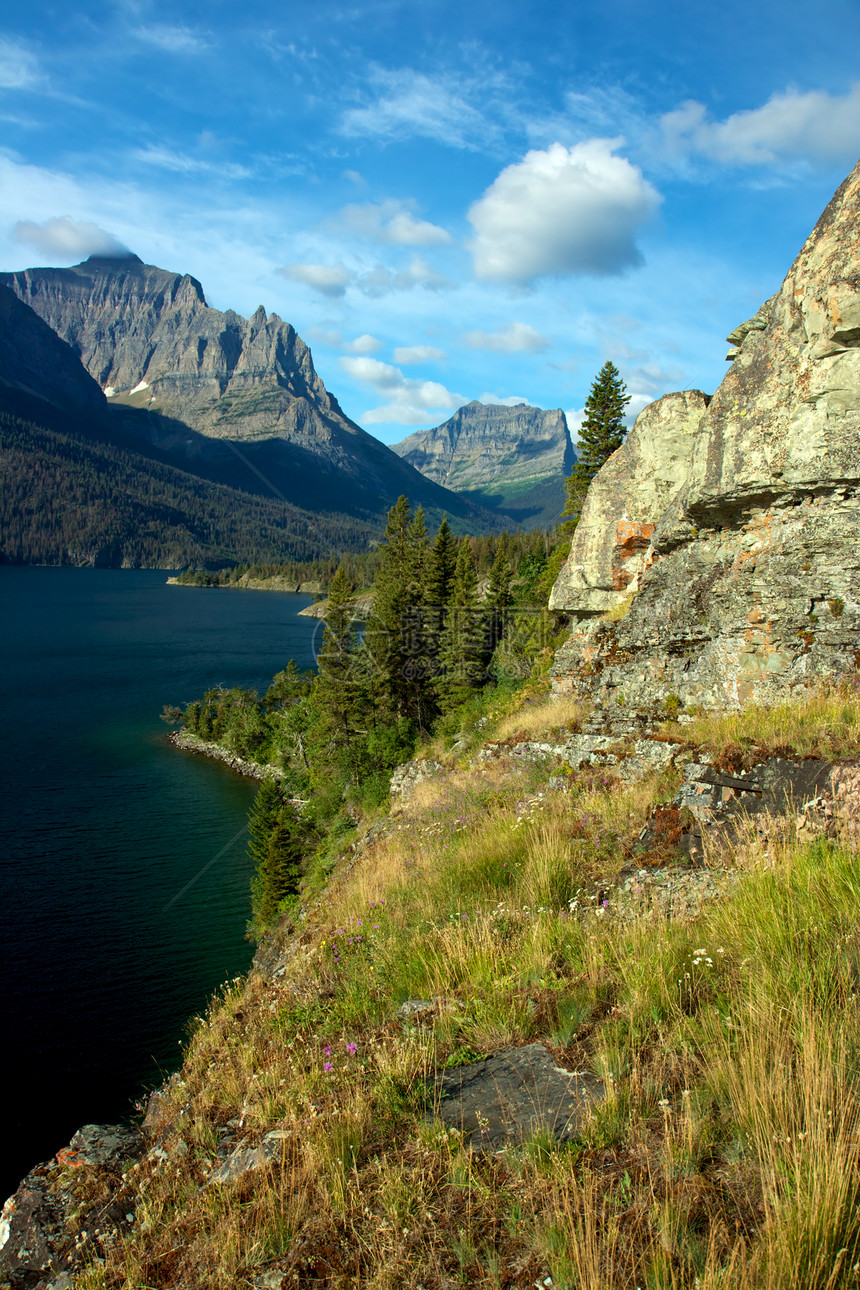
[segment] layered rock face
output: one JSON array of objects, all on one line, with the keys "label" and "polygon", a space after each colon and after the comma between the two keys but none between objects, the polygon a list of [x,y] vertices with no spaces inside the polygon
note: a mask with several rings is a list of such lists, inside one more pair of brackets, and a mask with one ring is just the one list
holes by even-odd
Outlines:
[{"label": "layered rock face", "polygon": [[[644,707],[671,695],[705,706],[774,700],[812,678],[854,671],[860,657],[860,165],[837,191],[776,295],[730,337],[732,366],[709,405],[697,392],[668,396],[641,414],[627,444],[604,467],[593,484],[571,556],[553,592],[553,607],[571,612],[575,630],[554,664],[558,690],[581,689],[603,700]],[[644,418],[654,437],[647,450],[638,429]],[[594,620],[594,614],[614,606],[616,621]],[[648,471],[662,476],[666,490],[661,497]]]},{"label": "layered rock face", "polygon": [[448,421],[433,429],[413,434],[392,449],[428,478],[458,492],[465,492],[498,509],[524,512],[519,518],[536,523],[554,523],[564,505],[564,480],[576,459],[563,410],[549,411],[527,405],[487,405],[474,401],[459,409]]},{"label": "layered rock face", "polygon": [[108,396],[172,416],[210,436],[251,440],[284,436],[330,440],[335,429],[358,432],[326,390],[315,371],[309,350],[290,325],[260,307],[249,321],[232,311],[223,313],[208,306],[198,280],[143,264],[135,255],[120,260],[94,257],[70,269],[32,269],[0,275],[2,280],[72,348]]}]

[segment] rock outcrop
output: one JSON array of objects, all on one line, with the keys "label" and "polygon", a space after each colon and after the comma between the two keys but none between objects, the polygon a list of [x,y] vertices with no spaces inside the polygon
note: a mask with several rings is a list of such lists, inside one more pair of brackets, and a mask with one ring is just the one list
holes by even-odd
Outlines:
[{"label": "rock outcrop", "polygon": [[[554,664],[555,686],[642,709],[673,695],[683,702],[715,706],[781,698],[793,685],[856,670],[860,654],[860,165],[840,187],[796,259],[779,292],[729,338],[736,348],[731,368],[708,406],[699,395],[668,396],[639,416],[656,440],[645,455],[640,432],[606,464],[592,485],[572,555],[553,592],[553,607],[573,614],[573,633]],[[661,498],[647,474],[660,459],[667,488]],[[606,608],[615,622],[593,616]],[[691,424],[699,406],[698,428]]]},{"label": "rock outcrop", "polygon": [[564,504],[564,481],[576,459],[563,410],[547,411],[524,403],[511,406],[487,405],[474,401],[459,409],[448,421],[433,429],[416,433],[392,447],[396,453],[430,479],[454,491],[465,492],[484,504],[509,513],[528,527],[555,524]]},{"label": "rock outcrop", "polygon": [[607,611],[638,590],[642,575],[653,561],[652,539],[659,519],[684,486],[688,474],[694,439],[709,400],[698,390],[668,394],[642,410],[624,444],[608,460],[591,485],[574,536],[570,556],[552,592],[549,606],[586,616]]}]

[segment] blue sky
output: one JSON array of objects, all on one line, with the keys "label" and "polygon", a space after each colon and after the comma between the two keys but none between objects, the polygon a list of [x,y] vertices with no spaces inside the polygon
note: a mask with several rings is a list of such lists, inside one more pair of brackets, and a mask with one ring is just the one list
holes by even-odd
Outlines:
[{"label": "blue sky", "polygon": [[726,334],[775,290],[828,199],[860,155],[860,4],[839,0],[812,8],[795,0],[726,0],[720,5],[634,0],[554,4],[504,0],[292,4],[230,3],[12,4],[6,0],[0,38],[0,267],[71,263],[121,243],[151,263],[199,277],[211,305],[249,315],[260,304],[291,322],[313,350],[317,370],[351,417],[388,443],[442,421],[472,398],[565,408],[574,424],[600,364],[611,357],[626,378],[633,412],[668,390],[695,387],[712,392],[725,373]]}]

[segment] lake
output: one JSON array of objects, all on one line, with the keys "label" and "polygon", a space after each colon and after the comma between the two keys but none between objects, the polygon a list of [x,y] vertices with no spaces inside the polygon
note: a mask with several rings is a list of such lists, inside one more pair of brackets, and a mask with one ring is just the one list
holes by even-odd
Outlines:
[{"label": "lake", "polygon": [[223,981],[247,971],[254,948],[245,938],[251,870],[244,824],[257,786],[218,763],[173,749],[160,715],[164,703],[182,705],[216,685],[264,688],[291,657],[302,667],[312,666],[317,621],[296,616],[312,597],[275,593],[167,586],[165,572],[0,567],[4,629],[0,650],[0,693],[3,705],[0,841],[3,887],[0,916],[4,949],[3,1028],[7,1082],[0,1201],[33,1164],[54,1154],[82,1123],[116,1121],[129,1113],[132,1101],[176,1067],[188,1022]]}]

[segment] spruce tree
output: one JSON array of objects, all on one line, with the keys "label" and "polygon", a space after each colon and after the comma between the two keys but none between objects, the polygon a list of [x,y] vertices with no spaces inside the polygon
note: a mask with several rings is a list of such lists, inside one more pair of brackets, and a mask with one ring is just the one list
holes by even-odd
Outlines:
[{"label": "spruce tree", "polygon": [[429,553],[425,586],[425,604],[433,606],[444,606],[448,604],[452,589],[457,557],[457,543],[448,524],[447,519],[444,515]]},{"label": "spruce tree", "polygon": [[566,481],[567,500],[561,515],[573,519],[573,528],[578,519],[587,490],[594,477],[605,462],[623,443],[626,433],[623,418],[630,397],[617,369],[608,359],[596,377],[585,405],[585,417],[578,434],[578,459],[571,474]]}]

